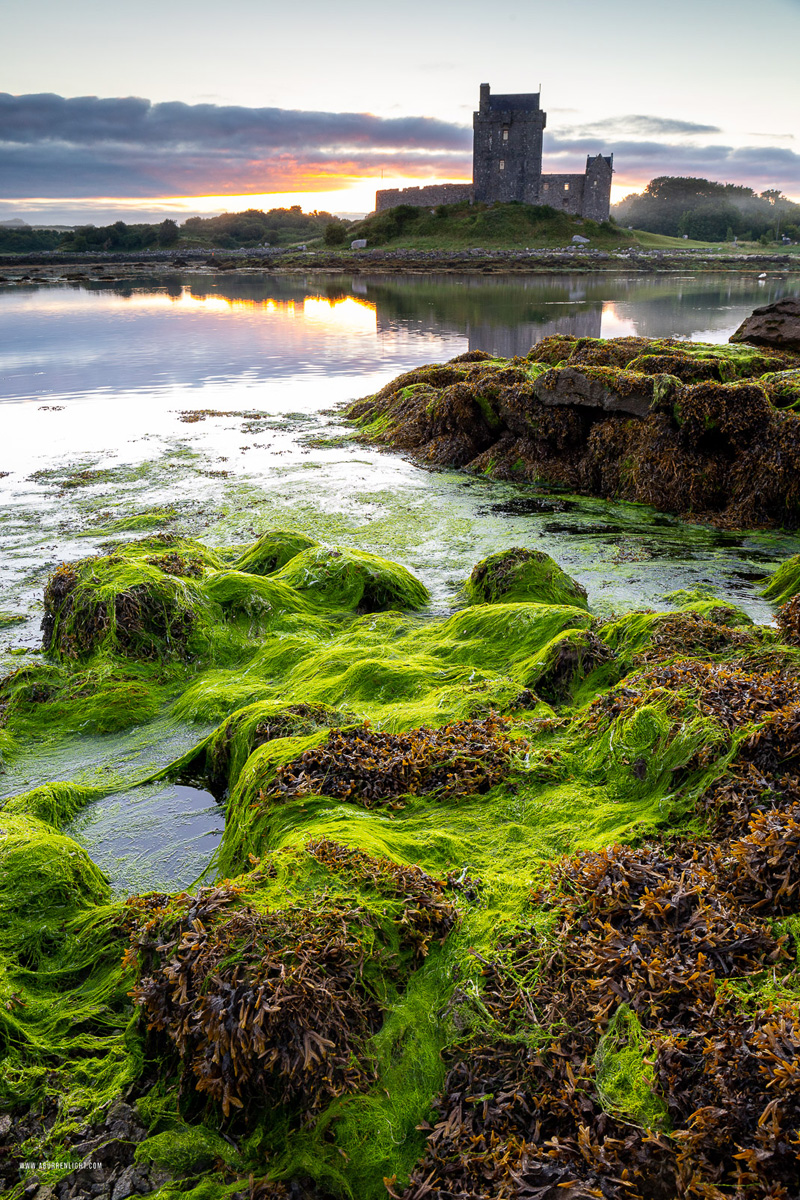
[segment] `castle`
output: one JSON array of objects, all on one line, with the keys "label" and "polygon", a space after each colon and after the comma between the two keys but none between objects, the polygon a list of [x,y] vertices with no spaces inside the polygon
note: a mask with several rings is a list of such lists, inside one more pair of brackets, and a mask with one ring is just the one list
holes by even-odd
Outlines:
[{"label": "castle", "polygon": [[418,207],[430,207],[462,201],[503,202],[518,201],[535,205],[547,205],[570,214],[601,221],[609,218],[613,155],[588,156],[584,174],[543,175],[541,171],[543,131],[546,123],[546,113],[540,109],[540,93],[491,95],[490,84],[480,85],[480,105],[473,117],[473,184],[449,184],[379,190],[376,194],[376,213],[403,204]]}]

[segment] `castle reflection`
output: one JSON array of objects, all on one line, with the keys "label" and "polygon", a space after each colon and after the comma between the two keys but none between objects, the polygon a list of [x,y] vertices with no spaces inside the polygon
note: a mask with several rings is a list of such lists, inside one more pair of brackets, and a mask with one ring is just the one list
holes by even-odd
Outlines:
[{"label": "castle reflection", "polygon": [[685,277],[646,275],[471,275],[436,273],[326,275],[314,273],[285,275],[177,272],[173,275],[21,285],[0,291],[6,337],[0,351],[0,398],[55,396],[113,389],[164,390],[247,380],[254,385],[313,376],[330,382],[337,377],[345,394],[354,395],[411,367],[478,349],[505,356],[524,355],[543,337],[557,333],[596,337],[632,334],[724,341],[755,307],[778,299],[792,290],[791,282],[732,275]]},{"label": "castle reflection", "polygon": [[518,276],[475,276],[438,273],[417,274],[332,276],[311,273],[291,276],[216,275],[137,280],[136,287],[96,283],[95,288],[112,287],[134,300],[149,286],[149,294],[219,310],[221,306],[262,308],[271,313],[292,313],[318,325],[363,331],[373,329],[379,335],[464,337],[470,350],[481,349],[504,356],[524,355],[536,341],[555,333],[594,337],[624,335],[694,337],[701,335],[723,341],[752,308],[779,298],[788,291],[785,281],[761,282],[747,276],[724,275],[695,277],[602,275]]}]

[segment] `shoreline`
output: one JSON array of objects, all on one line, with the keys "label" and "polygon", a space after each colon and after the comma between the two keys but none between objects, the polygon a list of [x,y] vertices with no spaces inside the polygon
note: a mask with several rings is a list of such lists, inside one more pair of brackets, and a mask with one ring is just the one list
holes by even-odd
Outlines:
[{"label": "shoreline", "polygon": [[646,250],[610,251],[576,248],[520,250],[475,248],[452,250],[368,249],[355,252],[277,250],[261,251],[153,251],[134,253],[44,253],[0,256],[0,282],[19,282],[18,278],[9,279],[6,273],[35,268],[38,278],[56,278],[63,274],[62,268],[119,266],[145,268],[159,274],[193,269],[278,274],[304,273],[310,270],[349,274],[367,271],[374,273],[514,273],[518,274],[633,273],[651,274],[736,272],[743,274],[800,274],[800,257],[788,254],[718,254],[699,250],[673,251]]}]

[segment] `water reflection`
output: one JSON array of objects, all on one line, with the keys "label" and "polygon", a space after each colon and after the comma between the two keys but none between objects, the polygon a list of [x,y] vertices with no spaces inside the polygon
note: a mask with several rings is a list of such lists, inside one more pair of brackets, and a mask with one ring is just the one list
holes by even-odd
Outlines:
[{"label": "water reflection", "polygon": [[190,786],[162,783],[142,786],[129,791],[116,793],[91,803],[81,812],[67,832],[86,849],[93,861],[108,877],[115,894],[122,895],[154,888],[180,890],[192,884],[219,844],[224,826],[224,814],[209,792]]},{"label": "water reflection", "polygon": [[601,275],[535,276],[426,275],[280,276],[208,273],[117,281],[107,279],[0,289],[0,309],[5,335],[0,353],[0,396],[13,399],[85,393],[107,388],[131,390],[198,386],[247,377],[252,382],[308,376],[366,376],[376,371],[396,373],[418,363],[478,348],[503,355],[524,354],[542,337],[559,332],[582,336],[678,336],[724,341],[753,308],[797,290],[789,280],[759,281],[731,274],[693,277]]}]

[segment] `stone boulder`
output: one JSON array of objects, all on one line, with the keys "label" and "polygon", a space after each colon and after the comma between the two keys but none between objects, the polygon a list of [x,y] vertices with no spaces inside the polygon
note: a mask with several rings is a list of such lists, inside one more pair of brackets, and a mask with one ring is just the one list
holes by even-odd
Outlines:
[{"label": "stone boulder", "polygon": [[747,342],[754,345],[770,346],[782,350],[800,352],[800,296],[785,298],[772,304],[757,308],[730,337],[729,342]]},{"label": "stone boulder", "polygon": [[582,365],[552,368],[537,377],[533,383],[533,391],[540,403],[546,406],[560,406],[598,408],[610,413],[620,413],[645,418],[654,406],[671,396],[679,386],[679,380],[665,374],[652,376],[605,366]]}]

